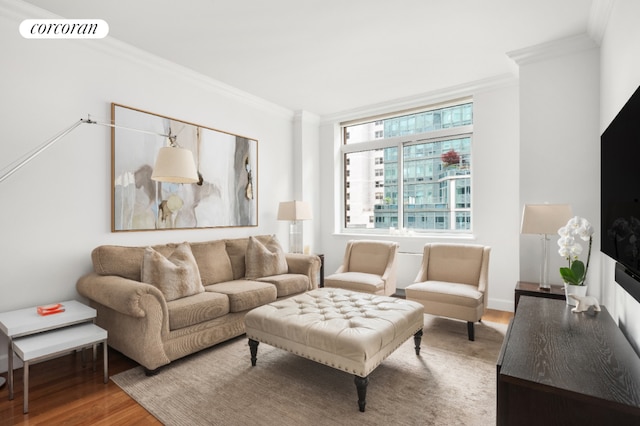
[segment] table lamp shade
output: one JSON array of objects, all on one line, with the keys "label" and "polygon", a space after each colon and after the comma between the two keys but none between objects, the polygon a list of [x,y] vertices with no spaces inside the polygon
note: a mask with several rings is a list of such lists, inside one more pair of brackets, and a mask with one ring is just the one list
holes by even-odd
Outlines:
[{"label": "table lamp shade", "polygon": [[312,219],[312,214],[310,205],[306,202],[300,201],[289,201],[285,202],[280,202],[277,217],[278,220],[289,220],[291,221],[308,220]]},{"label": "table lamp shade", "polygon": [[199,179],[191,151],[183,148],[175,147],[163,147],[159,151],[151,179],[156,181],[180,183],[197,183]]},{"label": "table lamp shade", "polygon": [[524,206],[521,228],[521,234],[556,234],[559,228],[563,227],[572,216],[572,210],[570,205],[566,204],[528,204]]}]

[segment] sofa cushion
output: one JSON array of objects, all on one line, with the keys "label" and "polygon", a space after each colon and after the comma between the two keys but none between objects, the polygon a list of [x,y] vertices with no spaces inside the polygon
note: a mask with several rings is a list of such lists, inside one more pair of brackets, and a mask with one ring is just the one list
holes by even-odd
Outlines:
[{"label": "sofa cushion", "polygon": [[205,287],[206,292],[214,292],[223,294],[227,296],[229,300],[229,308],[230,312],[239,312],[255,308],[264,304],[271,303],[277,299],[277,291],[275,286],[269,283],[247,280],[235,280],[227,282],[210,285]]},{"label": "sofa cushion", "polygon": [[281,274],[257,279],[257,281],[271,283],[277,288],[277,297],[279,298],[307,291],[310,285],[308,276],[301,274]]},{"label": "sofa cushion", "polygon": [[200,293],[204,291],[197,264],[190,247],[189,243],[184,243],[178,245],[172,253],[167,257],[150,247],[145,248],[142,264],[141,277],[142,282],[153,285],[159,289],[163,294],[166,300],[169,301]]},{"label": "sofa cushion", "polygon": [[207,292],[203,292],[198,294],[174,300],[167,303],[169,323],[170,330],[175,330],[197,324],[223,316],[229,313],[229,300],[227,296],[219,293]]},{"label": "sofa cushion", "polygon": [[248,242],[248,238],[240,238],[238,239],[233,239],[225,240],[226,250],[232,266],[233,278],[235,280],[245,277],[245,256]]},{"label": "sofa cushion", "polygon": [[279,242],[274,234],[269,240],[264,243],[253,237],[249,237],[245,259],[245,279],[253,279],[287,273],[288,269],[287,263],[284,252],[281,247]]},{"label": "sofa cushion", "polygon": [[[111,245],[102,245],[94,249],[91,254],[94,270],[98,275],[114,275],[129,279],[136,281],[141,281],[141,267],[145,251],[145,247],[135,247]],[[164,245],[153,246],[152,248],[165,256],[169,256],[176,248],[177,244],[168,244]]]},{"label": "sofa cushion", "polygon": [[203,285],[209,285],[232,280],[233,278],[233,273],[230,260],[226,250],[226,242],[223,240],[205,242],[191,243],[191,247],[193,254],[198,266]]}]

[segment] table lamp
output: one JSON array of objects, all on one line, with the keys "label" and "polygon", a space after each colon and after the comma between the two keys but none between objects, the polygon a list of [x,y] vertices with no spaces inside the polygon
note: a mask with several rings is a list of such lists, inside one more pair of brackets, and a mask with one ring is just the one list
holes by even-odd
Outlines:
[{"label": "table lamp", "polygon": [[290,224],[289,243],[289,249],[291,253],[302,253],[303,236],[302,221],[312,219],[311,209],[309,203],[301,201],[293,201],[280,202],[277,217],[278,220],[288,220],[293,222]]},{"label": "table lamp", "polygon": [[572,217],[572,210],[570,205],[566,204],[526,204],[523,210],[521,228],[521,234],[536,234],[540,235],[542,248],[541,250],[542,256],[540,271],[540,289],[546,291],[550,290],[548,265],[549,261],[549,235],[556,234],[559,228],[566,225],[567,221]]}]

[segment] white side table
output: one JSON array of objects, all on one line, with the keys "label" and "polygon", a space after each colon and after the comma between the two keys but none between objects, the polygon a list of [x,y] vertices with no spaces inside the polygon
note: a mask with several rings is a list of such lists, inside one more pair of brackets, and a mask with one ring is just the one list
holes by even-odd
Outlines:
[{"label": "white side table", "polygon": [[92,323],[84,323],[57,329],[41,333],[14,339],[13,344],[13,350],[24,363],[23,372],[24,382],[23,386],[24,390],[23,413],[28,413],[29,369],[30,363],[60,355],[66,352],[78,349],[82,349],[90,345],[93,346],[93,367],[95,372],[96,354],[96,348],[98,344],[103,343],[103,366],[104,383],[108,383],[107,331]]},{"label": "white side table", "polygon": [[33,334],[56,329],[84,322],[93,322],[96,316],[96,311],[92,308],[74,300],[61,302],[65,309],[65,312],[44,316],[38,315],[36,306],[33,307],[0,313],[0,331],[6,335],[8,339],[8,350],[7,354],[8,364],[8,391],[10,400],[14,398],[13,361],[13,339],[23,336],[27,336]]}]

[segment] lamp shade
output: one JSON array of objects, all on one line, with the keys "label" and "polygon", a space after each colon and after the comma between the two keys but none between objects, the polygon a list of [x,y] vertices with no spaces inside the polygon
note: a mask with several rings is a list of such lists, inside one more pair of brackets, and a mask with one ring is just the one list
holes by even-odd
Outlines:
[{"label": "lamp shade", "polygon": [[572,217],[572,210],[570,205],[566,204],[528,204],[524,206],[522,218],[521,231],[522,234],[553,234],[557,233],[558,229],[566,225],[567,221]]},{"label": "lamp shade", "polygon": [[187,149],[176,147],[162,147],[158,154],[151,178],[152,180],[164,182],[183,183],[194,183],[199,181],[198,174],[195,165],[192,153]]},{"label": "lamp shade", "polygon": [[304,220],[308,220],[312,219],[312,215],[311,210],[309,203],[301,201],[297,201],[293,200],[295,201],[280,202],[278,211],[277,220],[288,220],[293,221]]}]

